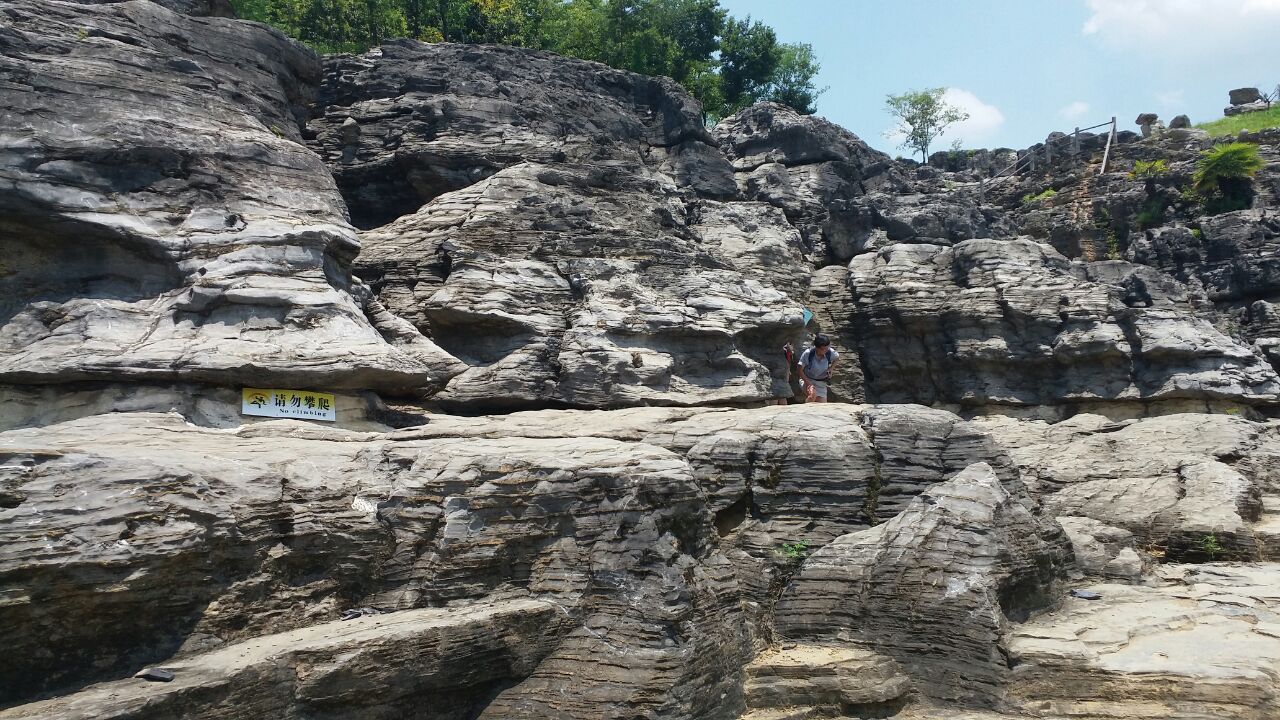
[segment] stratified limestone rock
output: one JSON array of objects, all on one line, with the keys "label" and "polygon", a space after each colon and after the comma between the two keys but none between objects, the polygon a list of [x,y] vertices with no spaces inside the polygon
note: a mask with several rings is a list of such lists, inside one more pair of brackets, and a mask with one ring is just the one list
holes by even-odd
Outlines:
[{"label": "stratified limestone rock", "polygon": [[891,659],[867,650],[854,647],[835,647],[811,645],[794,645],[781,649],[771,649],[756,658],[744,669],[747,677],[745,688],[748,710],[807,707],[845,715],[885,715],[901,707],[913,689],[912,684],[899,665]]},{"label": "stratified limestone rock", "polygon": [[218,18],[192,18],[143,1],[95,5],[35,0],[0,4],[6,20],[0,78],[6,88],[0,114],[4,137],[0,165],[0,382],[31,384],[91,380],[195,381],[229,385],[260,383],[411,392],[438,385],[463,367],[419,334],[386,339],[365,317],[358,288],[353,288],[348,268],[359,247],[336,189],[320,161],[298,142],[298,123],[320,71],[315,54],[263,26]]},{"label": "stratified limestone rock", "polygon": [[[318,117],[309,124],[312,142],[332,170],[359,228],[377,227],[411,212],[438,195],[465,187],[521,162],[591,164],[610,160],[663,172],[681,185],[715,198],[737,195],[730,168],[702,124],[700,107],[684,90],[668,78],[653,78],[542,52],[499,46],[460,45],[396,40],[361,56],[334,56],[325,60],[323,85],[317,100]],[[359,133],[345,130],[353,121]]]},{"label": "stratified limestone rock", "polygon": [[1029,241],[975,239],[948,248],[934,245],[896,245],[852,260],[849,281],[857,302],[852,335],[857,339],[869,399],[881,402],[909,401],[969,405],[1047,405],[1098,400],[1145,401],[1175,399],[1224,400],[1253,404],[1275,403],[1280,383],[1274,370],[1254,351],[1217,331],[1188,308],[1172,301],[1153,303],[1125,288],[1123,277],[1113,285],[1105,273],[1092,281],[1082,267],[1071,263],[1049,247]]},{"label": "stratified limestone rock", "polygon": [[598,437],[645,443],[669,449],[687,459],[717,518],[720,534],[762,561],[774,560],[781,543],[805,541],[812,551],[837,537],[893,517],[907,507],[914,497],[977,463],[987,463],[1001,482],[1014,491],[1020,482],[1008,456],[975,426],[948,412],[917,406],[867,406],[828,404],[734,410],[719,408],[648,408],[613,411],[537,411],[479,418],[434,415],[426,425],[397,432],[397,438],[555,438]]},{"label": "stratified limestone rock", "polygon": [[663,404],[739,403],[788,396],[781,345],[801,328],[802,311],[790,295],[801,293],[809,281],[797,234],[777,209],[758,203],[723,203],[696,199],[678,190],[666,175],[613,163],[593,165],[516,165],[465,189],[439,197],[415,213],[364,235],[358,267],[390,311],[409,320],[470,367],[435,398],[447,407],[503,409],[552,404],[593,407]]},{"label": "stratified limestone rock", "polygon": [[1151,556],[1135,547],[1134,535],[1129,531],[1107,525],[1087,517],[1075,516],[1059,516],[1057,520],[1071,541],[1077,569],[1086,575],[1105,578],[1117,581],[1140,581],[1154,563]]},{"label": "stratified limestone rock", "polygon": [[1096,415],[1080,415],[1056,424],[991,417],[978,418],[973,424],[988,430],[1012,454],[1029,486],[1051,514],[1083,516],[1133,533],[1140,547],[1154,549],[1171,559],[1209,560],[1226,558],[1255,559],[1261,557],[1252,524],[1261,518],[1261,496],[1274,490],[1275,461],[1280,451],[1280,433],[1275,422],[1257,423],[1232,415],[1178,414],[1117,423]]},{"label": "stratified limestone rock", "polygon": [[[197,428],[172,415],[119,414],[0,435],[4,469],[0,487],[0,613],[10,651],[0,661],[0,703],[102,678],[125,677],[168,656],[328,621],[348,606],[402,609],[534,595],[552,603],[571,620],[571,627],[536,672],[505,676],[511,683],[529,677],[503,701],[584,718],[653,710],[695,716],[734,691],[737,671],[755,651],[742,634],[742,605],[733,566],[715,547],[711,514],[685,460],[653,445],[604,439],[397,439],[278,420],[228,431]],[[609,662],[627,671],[609,675],[597,671]]]},{"label": "stratified limestone rock", "polygon": [[1001,642],[1010,618],[1021,619],[1055,600],[1057,583],[1071,563],[1070,546],[1060,526],[1034,515],[1024,494],[1006,491],[989,466],[978,464],[915,498],[899,516],[873,528],[841,537],[810,557],[778,604],[776,623],[784,637],[816,642],[847,638],[864,643],[901,663],[925,696],[966,705],[991,706],[999,703],[1008,669]]},{"label": "stratified limestone rock", "polygon": [[825,256],[844,261],[865,244],[878,219],[873,208],[857,199],[876,190],[899,190],[908,186],[904,175],[888,156],[873,149],[851,132],[818,117],[800,114],[778,103],[759,103],[725,119],[713,129],[722,149],[732,163],[743,196],[782,208],[804,237],[807,247],[821,258]]},{"label": "stratified limestone rock", "polygon": [[553,603],[524,599],[455,607],[411,610],[331,622],[246,640],[163,663],[174,676],[171,682],[149,682],[133,678],[98,684],[69,695],[0,712],[3,720],[168,720],[210,718],[307,718],[313,720],[364,720],[410,716],[427,720],[463,720],[508,683],[529,673],[554,648],[573,623],[563,610]]},{"label": "stratified limestone rock", "polygon": [[1014,664],[1009,702],[1035,717],[1101,720],[1136,718],[1265,720],[1280,715],[1280,685],[1276,680],[1280,661],[1280,566],[1267,564],[1250,566],[1168,566],[1162,572],[1165,581],[1154,587],[1102,584],[1087,588],[1101,595],[1101,600],[1067,599],[1063,607],[1010,630],[1007,650]]}]

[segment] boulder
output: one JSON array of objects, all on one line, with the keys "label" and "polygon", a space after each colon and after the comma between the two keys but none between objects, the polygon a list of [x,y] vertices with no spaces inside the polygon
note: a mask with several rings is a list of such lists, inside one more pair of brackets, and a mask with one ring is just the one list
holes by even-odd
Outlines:
[{"label": "boulder", "polygon": [[1176,115],[1170,122],[1169,127],[1171,129],[1184,129],[1192,127],[1188,116],[1184,114]]},{"label": "boulder", "polygon": [[1055,424],[988,417],[975,421],[1006,446],[1048,512],[1058,515],[1082,516],[1133,533],[1138,545],[1171,560],[1260,559],[1260,553],[1253,525],[1262,516],[1261,496],[1272,488],[1274,472],[1265,469],[1280,449],[1276,423],[1256,423],[1231,414],[1208,415],[1187,413],[1116,422],[1097,415],[1082,414]]},{"label": "boulder", "polygon": [[664,174],[614,163],[594,165],[516,165],[473,185],[437,198],[417,212],[362,235],[365,249],[356,267],[386,307],[466,364],[467,369],[434,397],[443,407],[503,410],[542,406],[615,407],[650,404],[742,403],[789,396],[781,347],[802,329],[802,308],[795,300],[809,283],[799,237],[780,211],[762,203],[725,203],[684,196]]},{"label": "boulder", "polygon": [[1262,97],[1258,88],[1254,87],[1246,87],[1230,90],[1229,93],[1229,101],[1232,106],[1243,105],[1259,101]]},{"label": "boulder", "polygon": [[849,251],[871,227],[872,218],[855,198],[879,190],[901,189],[909,186],[903,171],[888,156],[873,149],[854,134],[817,116],[803,115],[778,103],[758,103],[722,120],[713,131],[721,147],[732,164],[744,197],[768,202],[783,209],[789,219],[800,231],[809,249],[822,259],[828,256],[837,261],[850,257]]}]

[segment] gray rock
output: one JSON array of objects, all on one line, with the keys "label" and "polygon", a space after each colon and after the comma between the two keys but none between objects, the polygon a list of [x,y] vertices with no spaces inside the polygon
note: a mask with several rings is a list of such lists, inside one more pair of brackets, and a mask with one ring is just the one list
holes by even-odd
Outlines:
[{"label": "gray rock", "polygon": [[1224,115],[1229,117],[1254,112],[1264,111],[1271,107],[1271,103],[1261,100],[1254,102],[1230,106],[1224,109]]},{"label": "gray rock", "polygon": [[1277,565],[1258,566],[1165,566],[1160,583],[1150,587],[1113,584],[1092,585],[1086,589],[1102,596],[1100,600],[1068,599],[1061,608],[1010,629],[1007,645],[1013,672],[1005,707],[1039,718],[1047,707],[1055,717],[1117,718],[1156,717],[1183,720],[1218,717],[1264,720],[1280,713],[1275,676],[1269,671],[1280,658],[1280,640],[1274,630],[1280,599],[1276,596]]},{"label": "gray rock", "polygon": [[1192,127],[1188,116],[1184,114],[1176,115],[1170,122],[1169,127],[1171,129],[1184,129]]},{"label": "gray rock", "polygon": [[552,651],[572,622],[553,602],[517,599],[478,605],[408,610],[346,623],[332,622],[230,644],[169,663],[171,681],[152,683],[121,681],[102,683],[62,697],[0,711],[5,720],[56,718],[64,720],[94,720],[104,717],[125,717],[137,720],[167,720],[178,718],[259,716],[373,719],[399,712],[433,720],[461,717],[506,683],[525,674]]},{"label": "gray rock", "polygon": [[[712,197],[727,198],[737,194],[730,167],[703,126],[699,106],[674,82],[519,48],[394,40],[364,55],[326,58],[314,119],[307,125],[314,138],[310,143],[327,163],[358,227],[374,228],[411,213],[440,194],[465,188],[511,166],[526,162],[588,164],[607,161],[626,167],[645,167],[668,174],[676,183]],[[342,127],[350,117],[360,124],[362,142],[352,155]]]},{"label": "gray rock", "polygon": [[[1006,446],[1049,513],[1080,516],[1132,533],[1139,547],[1152,549],[1169,560],[1258,559],[1260,555],[1253,524],[1261,518],[1261,494],[1269,492],[1274,478],[1265,468],[1280,450],[1280,436],[1275,423],[1256,423],[1228,414],[1207,415],[1186,413],[1116,423],[1100,416],[1082,414],[1055,425],[990,417],[975,421]],[[1086,552],[1085,570],[1093,572],[1129,543],[1102,528],[1086,523],[1077,530],[1106,545],[1105,553]],[[1260,462],[1241,462],[1252,457]]]},{"label": "gray rock", "polygon": [[8,25],[4,127],[12,129],[0,167],[0,250],[13,270],[0,276],[0,382],[30,384],[95,380],[176,381],[420,392],[461,371],[462,365],[424,338],[387,340],[372,326],[351,289],[350,263],[359,248],[341,199],[318,159],[296,141],[320,64],[311,51],[262,26],[218,18],[190,18],[149,2],[84,5],[37,0],[2,4]]},{"label": "gray rock", "polygon": [[1086,575],[1118,581],[1139,582],[1154,563],[1150,555],[1136,549],[1134,535],[1129,531],[1109,526],[1087,517],[1061,516],[1057,519],[1071,541],[1078,570]]},{"label": "gray rock", "polygon": [[915,498],[902,513],[880,526],[839,538],[810,557],[778,604],[777,624],[784,637],[815,642],[849,637],[899,661],[925,696],[966,705],[989,706],[997,704],[1008,670],[1000,644],[1010,618],[1020,619],[1054,601],[1056,583],[1070,565],[1071,551],[1061,528],[1036,516],[1023,492],[1009,493],[986,465],[978,464]]},{"label": "gray rock", "polygon": [[1256,102],[1261,99],[1261,94],[1258,88],[1254,87],[1247,87],[1229,90],[1229,103],[1234,106],[1243,105]]},{"label": "gray rock", "polygon": [[473,186],[439,197],[416,213],[362,236],[365,249],[357,264],[388,311],[406,319],[469,367],[434,398],[448,408],[508,409],[553,404],[587,407],[614,407],[647,404],[741,403],[789,396],[780,347],[801,330],[802,309],[795,299],[809,283],[798,235],[779,210],[761,203],[723,203],[681,195],[666,175],[618,165],[521,165],[508,168]]},{"label": "gray rock", "polygon": [[[893,245],[874,254],[859,255],[850,265],[850,284],[857,302],[852,331],[866,378],[867,399],[879,402],[956,403],[966,405],[1048,405],[1096,400],[1228,399],[1244,403],[1271,403],[1280,389],[1274,370],[1250,348],[1219,332],[1184,305],[1151,302],[1132,287],[1090,281],[1087,274],[1048,247],[1024,239],[1004,241],[976,239],[948,247],[933,245]],[[1155,283],[1146,283],[1146,295],[1159,291]]]},{"label": "gray rock", "polygon": [[870,192],[908,187],[904,174],[886,155],[872,149],[857,136],[819,117],[801,114],[777,103],[759,103],[721,121],[713,131],[738,176],[738,183],[747,198],[764,201],[782,208],[791,222],[800,230],[808,247],[820,257],[829,256],[837,261],[851,257],[848,252],[872,226],[872,215],[853,199]]}]

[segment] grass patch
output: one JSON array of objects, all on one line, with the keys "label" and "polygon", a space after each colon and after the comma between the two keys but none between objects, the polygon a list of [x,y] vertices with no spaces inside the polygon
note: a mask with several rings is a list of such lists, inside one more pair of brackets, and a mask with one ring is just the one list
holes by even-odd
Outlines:
[{"label": "grass patch", "polygon": [[1033,194],[1029,193],[1024,195],[1021,199],[1022,203],[1025,204],[1033,203],[1047,200],[1053,198],[1058,192],[1052,188],[1049,188],[1038,194]]},{"label": "grass patch", "polygon": [[1206,131],[1212,136],[1234,136],[1242,130],[1254,131],[1270,128],[1280,127],[1280,103],[1264,111],[1252,112],[1203,123],[1199,123],[1195,127]]}]

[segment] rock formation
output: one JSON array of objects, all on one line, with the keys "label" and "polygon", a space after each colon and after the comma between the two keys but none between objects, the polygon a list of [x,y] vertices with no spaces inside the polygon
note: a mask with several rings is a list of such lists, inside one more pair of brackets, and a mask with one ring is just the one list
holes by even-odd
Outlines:
[{"label": "rock formation", "polygon": [[[362,55],[318,56],[274,30],[233,19],[221,0],[0,0],[0,592],[0,718],[508,719],[893,717],[901,719],[1273,718],[1280,695],[1276,597],[1280,520],[1280,275],[1277,270],[1280,132],[1246,133],[1264,162],[1243,208],[1215,214],[1184,192],[1210,137],[1190,127],[1117,135],[1103,173],[1104,135],[1052,136],[1030,149],[935,154],[927,166],[893,160],[832,123],[765,102],[706,127],[699,106],[675,83],[524,49],[394,41]],[[842,353],[826,406],[800,404],[780,348],[821,329]],[[335,423],[242,415],[241,389],[276,387],[334,394]],[[1136,162],[1157,160],[1165,170],[1131,177]],[[1016,159],[1034,160],[1009,177],[990,177]]]}]

